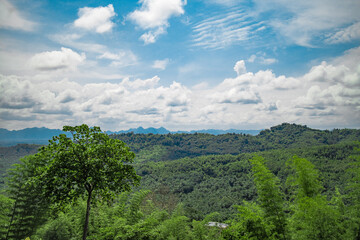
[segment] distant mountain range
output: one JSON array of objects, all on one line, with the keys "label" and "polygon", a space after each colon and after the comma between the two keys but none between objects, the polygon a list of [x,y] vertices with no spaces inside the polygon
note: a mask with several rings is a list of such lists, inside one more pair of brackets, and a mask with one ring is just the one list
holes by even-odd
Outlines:
[{"label": "distant mountain range", "polygon": [[[18,144],[22,143],[35,144],[47,144],[49,139],[60,134],[65,133],[58,129],[39,128],[35,127],[36,128],[28,128],[21,130],[16,130],[10,131],[6,129],[0,128],[0,146],[9,146]],[[147,128],[139,127],[137,128],[132,128],[127,130],[117,131],[116,132],[110,131],[106,131],[107,134],[119,134],[132,132],[136,134],[162,134],[189,133],[191,134],[196,133],[206,133],[214,135],[217,135],[229,133],[257,135],[261,130],[235,130],[237,129],[221,130],[212,129],[204,130],[182,131],[170,131],[162,127],[158,128]]]}]

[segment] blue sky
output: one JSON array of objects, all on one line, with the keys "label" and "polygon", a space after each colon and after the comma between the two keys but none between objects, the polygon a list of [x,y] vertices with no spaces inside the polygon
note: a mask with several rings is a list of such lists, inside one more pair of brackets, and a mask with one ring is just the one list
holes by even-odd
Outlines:
[{"label": "blue sky", "polygon": [[360,127],[360,11],[360,2],[356,0],[314,0],[310,1],[260,0],[152,0],[128,1],[65,1],[35,0],[0,0],[0,128],[19,129],[34,127],[60,128],[64,125],[75,125],[85,123],[99,126],[104,130],[118,130],[141,126],[146,127],[165,127],[171,130],[191,130],[211,128],[263,129],[284,122],[305,124],[311,127],[324,129]]}]

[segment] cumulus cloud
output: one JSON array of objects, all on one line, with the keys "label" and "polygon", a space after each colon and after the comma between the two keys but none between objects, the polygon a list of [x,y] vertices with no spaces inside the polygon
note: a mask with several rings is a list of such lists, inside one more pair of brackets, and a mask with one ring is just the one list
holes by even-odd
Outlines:
[{"label": "cumulus cloud", "polygon": [[214,94],[214,100],[218,101],[220,103],[233,103],[252,104],[256,104],[262,102],[261,97],[260,99],[259,93],[255,92],[253,89],[249,88],[248,89],[244,88],[237,87],[233,87],[228,90]]},{"label": "cumulus cloud", "polygon": [[23,17],[16,7],[7,0],[0,0],[0,28],[11,29],[26,31],[33,31],[36,25],[37,24],[31,21],[30,21]]},{"label": "cumulus cloud", "polygon": [[241,60],[237,62],[236,63],[234,67],[234,71],[238,74],[236,75],[240,75],[246,73],[246,69],[244,60]]},{"label": "cumulus cloud", "polygon": [[160,27],[153,31],[149,31],[140,36],[140,40],[142,40],[146,46],[148,44],[154,43],[156,42],[159,36],[165,33],[166,33],[166,31],[164,27]]},{"label": "cumulus cloud", "polygon": [[84,29],[90,31],[94,31],[98,33],[103,33],[111,31],[115,24],[111,21],[111,18],[115,16],[114,8],[112,4],[107,5],[109,6],[104,7],[100,7],[92,8],[88,7],[80,8],[78,12],[78,14],[79,18],[74,21],[74,25],[75,27]]},{"label": "cumulus cloud", "polygon": [[166,29],[169,25],[168,20],[173,16],[178,16],[184,14],[184,6],[186,5],[186,1],[180,0],[141,0],[140,3],[142,4],[141,7],[128,15],[128,18],[136,24],[141,28],[145,30],[149,30],[148,32],[143,34],[140,38],[145,44],[154,43],[159,35],[166,33]]},{"label": "cumulus cloud", "polygon": [[[305,96],[302,96],[297,99],[297,108],[317,109],[321,109],[325,110],[332,106],[341,107],[357,107],[360,103],[360,63],[358,62],[358,67],[354,69],[349,68],[343,65],[334,65],[323,62],[319,65],[314,67],[304,76],[305,81],[313,82],[313,84],[308,90]],[[325,86],[324,83],[328,83]]]},{"label": "cumulus cloud", "polygon": [[41,71],[66,70],[75,70],[79,64],[85,61],[86,57],[84,53],[79,54],[68,48],[61,47],[61,51],[49,51],[36,54],[30,59],[30,65],[34,68]]},{"label": "cumulus cloud", "polygon": [[166,59],[162,60],[155,60],[152,66],[152,67],[156,69],[165,70],[169,62],[169,59]]},{"label": "cumulus cloud", "polygon": [[0,101],[0,108],[7,109],[21,109],[30,108],[34,106],[34,97],[31,93],[34,89],[30,81],[20,79],[14,76],[5,76],[0,74],[0,96],[1,94]]}]

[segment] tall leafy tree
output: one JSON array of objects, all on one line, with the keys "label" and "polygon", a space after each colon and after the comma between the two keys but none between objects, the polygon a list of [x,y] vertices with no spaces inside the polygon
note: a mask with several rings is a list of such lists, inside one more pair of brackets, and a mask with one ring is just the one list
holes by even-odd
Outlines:
[{"label": "tall leafy tree", "polygon": [[320,180],[319,172],[314,166],[311,162],[304,158],[300,158],[294,155],[293,158],[286,162],[287,165],[292,171],[287,180],[288,185],[292,187],[297,196],[297,199],[301,199],[303,197],[308,197],[310,198],[319,195],[323,187]]},{"label": "tall leafy tree", "polygon": [[39,185],[29,185],[29,180],[36,176],[38,168],[44,166],[45,162],[41,159],[39,159],[34,155],[23,157],[20,164],[14,164],[12,169],[10,169],[7,183],[8,187],[7,191],[10,198],[14,200],[14,202],[11,207],[10,219],[7,228],[6,239],[23,239],[33,233],[35,229],[45,221],[45,214],[48,210],[49,204],[46,199],[41,196],[41,190]]},{"label": "tall leafy tree", "polygon": [[83,239],[85,240],[87,236],[91,203],[97,200],[114,198],[115,194],[125,191],[130,191],[132,186],[138,184],[140,179],[131,164],[135,156],[123,142],[119,140],[109,138],[107,134],[103,133],[99,127],[94,127],[90,128],[84,124],[80,126],[64,126],[62,131],[71,132],[72,137],[68,137],[64,134],[54,137],[47,146],[42,147],[37,155],[38,158],[47,160],[47,164],[38,170],[40,175],[34,180],[35,185],[41,185],[43,194],[52,202],[61,207],[69,203],[74,203],[80,197],[85,196],[87,205],[83,231]]},{"label": "tall leafy tree", "polygon": [[264,220],[272,227],[271,233],[271,237],[275,237],[277,239],[286,239],[287,232],[286,231],[286,218],[284,210],[284,204],[283,195],[280,189],[279,184],[279,180],[265,165],[264,158],[259,156],[254,156],[250,161],[252,165],[252,171],[254,175],[254,181],[256,186],[258,197],[258,201],[261,207],[264,212]]},{"label": "tall leafy tree", "polygon": [[320,239],[343,239],[344,234],[341,222],[341,216],[338,208],[330,205],[325,196],[321,194],[322,187],[318,171],[311,162],[306,159],[295,156],[287,162],[293,172],[288,177],[287,181],[293,188],[295,192],[294,201],[292,207],[293,213],[290,222],[290,226],[293,239],[311,239],[315,240]]}]

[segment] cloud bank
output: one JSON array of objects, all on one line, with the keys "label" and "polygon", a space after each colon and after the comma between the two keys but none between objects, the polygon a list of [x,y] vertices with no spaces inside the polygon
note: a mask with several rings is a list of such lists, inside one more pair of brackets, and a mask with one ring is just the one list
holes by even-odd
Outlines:
[{"label": "cloud bank", "polygon": [[[31,77],[0,75],[0,118],[4,125],[10,128],[17,126],[34,126],[39,125],[59,129],[62,125],[86,123],[92,125],[99,125],[106,129],[122,129],[141,125],[145,127],[154,126],[162,126],[175,129],[223,127],[249,128],[254,127],[262,128],[286,121],[307,124],[311,122],[313,126],[324,128],[328,126],[342,125],[338,127],[359,127],[360,109],[360,47],[347,51],[344,55],[329,62],[324,62],[311,68],[307,73],[299,77],[277,76],[270,70],[262,70],[255,73],[247,71],[245,60],[239,60],[234,65],[234,77],[224,79],[220,84],[210,87],[206,84],[193,88],[189,88],[178,82],[165,86],[160,84],[160,78],[156,76],[146,79],[133,79],[125,78],[117,83],[104,82],[80,84],[62,77],[53,75],[52,79],[37,79]],[[73,61],[80,64],[85,58],[69,49],[62,48],[61,51],[46,52],[35,55],[32,60],[38,71],[49,71],[68,67],[67,63]],[[119,56],[108,54],[107,58],[117,60]]]}]

